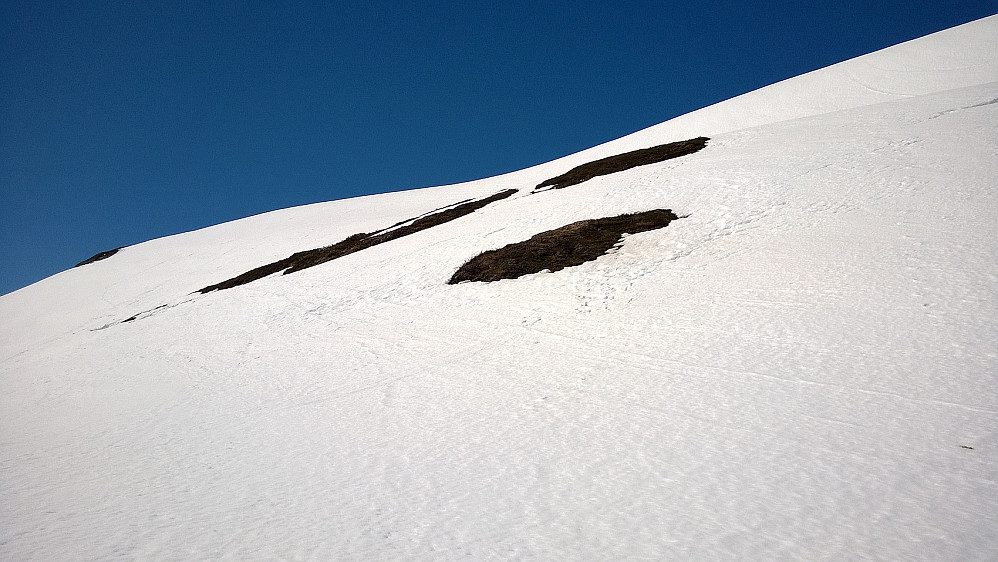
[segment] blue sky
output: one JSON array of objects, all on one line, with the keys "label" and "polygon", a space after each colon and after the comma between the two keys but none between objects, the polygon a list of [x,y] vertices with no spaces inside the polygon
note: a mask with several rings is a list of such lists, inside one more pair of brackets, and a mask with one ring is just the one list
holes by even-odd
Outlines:
[{"label": "blue sky", "polygon": [[815,6],[800,2],[691,2],[396,2],[54,2],[9,0],[0,5],[0,231],[0,295],[65,269],[97,252],[279,208],[358,195],[459,182],[515,170],[563,156],[782,79],[998,12],[998,1],[843,1]]}]

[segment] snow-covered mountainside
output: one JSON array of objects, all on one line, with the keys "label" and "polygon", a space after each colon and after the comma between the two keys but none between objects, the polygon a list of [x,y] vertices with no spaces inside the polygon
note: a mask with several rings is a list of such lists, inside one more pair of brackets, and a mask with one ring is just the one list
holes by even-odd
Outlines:
[{"label": "snow-covered mountainside", "polygon": [[[995,560],[998,556],[998,23],[997,15],[794,78],[540,166],[480,181],[285,209],[133,246],[0,297],[0,558],[11,560],[202,559],[861,559]],[[501,281],[447,284],[461,265],[478,255],[573,222],[669,208],[679,217],[664,227],[625,236],[613,251],[580,265]],[[203,294],[197,291],[299,252],[404,228],[416,218],[510,189],[519,190],[451,221],[379,242],[309,268]],[[536,185],[600,157],[701,136],[711,139],[698,152],[535,193]]]}]

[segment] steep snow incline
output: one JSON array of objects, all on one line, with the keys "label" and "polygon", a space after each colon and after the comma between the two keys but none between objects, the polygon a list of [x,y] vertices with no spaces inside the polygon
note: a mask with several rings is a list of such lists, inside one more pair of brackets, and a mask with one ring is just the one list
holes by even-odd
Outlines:
[{"label": "steep snow incline", "polygon": [[[528,189],[540,182],[590,160],[673,141],[724,132],[912,96],[998,81],[998,14],[846,61],[739,96],[573,155],[505,175],[461,184],[337,201],[276,211],[130,247],[97,268],[77,268],[8,295],[0,301],[0,311],[22,338],[0,340],[0,358],[19,352],[25,343],[48,337],[66,326],[80,327],[96,315],[110,322],[159,305],[185,291],[189,292],[303,250],[330,244],[358,232],[367,232],[463,199],[483,197],[504,189]],[[32,304],[42,300],[59,315],[37,314]]]},{"label": "steep snow incline", "polygon": [[998,81],[998,14],[852,59],[771,85],[684,115],[578,154],[583,159],[703,135],[710,136],[765,124],[860,107],[877,103]]},{"label": "steep snow incline", "polygon": [[[9,559],[678,559],[998,559],[998,159],[998,81],[727,131],[703,131],[713,138],[702,152],[529,196],[535,183],[566,170],[569,159],[479,182],[287,209],[131,247],[106,260],[60,274],[0,299],[0,558]],[[492,283],[445,284],[459,265],[478,254],[575,221],[666,207],[685,217],[662,229],[628,236],[617,251],[578,267]],[[299,272],[202,296],[190,292],[279,258],[508,187],[523,191],[466,217]],[[965,26],[989,37],[968,39],[967,60],[990,39],[994,19]],[[132,323],[113,323],[148,310]]]}]

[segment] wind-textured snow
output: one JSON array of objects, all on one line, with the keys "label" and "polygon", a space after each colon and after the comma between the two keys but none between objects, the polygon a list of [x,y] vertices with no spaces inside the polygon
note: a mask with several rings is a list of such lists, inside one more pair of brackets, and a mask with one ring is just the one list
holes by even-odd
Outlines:
[{"label": "wind-textured snow", "polygon": [[[998,553],[998,19],[991,17],[794,78],[539,167],[475,182],[286,209],[126,248],[106,260],[69,270],[0,298],[0,558],[12,560],[207,559],[858,559],[995,560]],[[492,283],[445,284],[458,266],[478,254],[576,221],[660,208],[686,216],[663,229],[628,236],[616,251],[581,266]],[[286,256],[510,187],[522,191],[466,217],[302,271],[204,295],[191,292]],[[597,157],[703,135],[712,139],[701,152],[532,195],[535,184]]]}]

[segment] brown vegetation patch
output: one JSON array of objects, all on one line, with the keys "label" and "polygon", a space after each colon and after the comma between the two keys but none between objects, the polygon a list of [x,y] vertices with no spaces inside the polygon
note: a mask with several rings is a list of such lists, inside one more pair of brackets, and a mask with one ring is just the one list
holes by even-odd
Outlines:
[{"label": "brown vegetation patch", "polygon": [[598,176],[605,175],[626,170],[631,168],[655,163],[695,153],[705,147],[709,139],[705,136],[692,139],[665,144],[649,148],[637,150],[593,161],[576,167],[563,174],[540,183],[535,187],[535,192],[545,187],[552,189],[559,189],[580,183]]},{"label": "brown vegetation patch", "polygon": [[480,200],[465,202],[412,219],[373,233],[358,233],[330,246],[295,253],[287,258],[259,267],[217,284],[202,288],[197,292],[204,293],[239,286],[281,271],[287,274],[317,265],[387,242],[451,221],[471,213],[493,202],[504,199],[516,193],[517,189],[509,189]]},{"label": "brown vegetation patch", "polygon": [[600,219],[584,220],[538,234],[525,241],[511,244],[499,249],[487,251],[473,258],[458,269],[447,284],[455,284],[465,281],[478,281],[489,282],[504,279],[511,279],[545,270],[552,272],[594,260],[605,253],[619,242],[624,233],[632,234],[662,228],[679,217],[667,208]]},{"label": "brown vegetation patch", "polygon": [[73,267],[78,267],[99,261],[106,259],[112,256],[124,247],[114,248],[115,249],[100,252],[96,254],[85,260],[78,263]]}]

